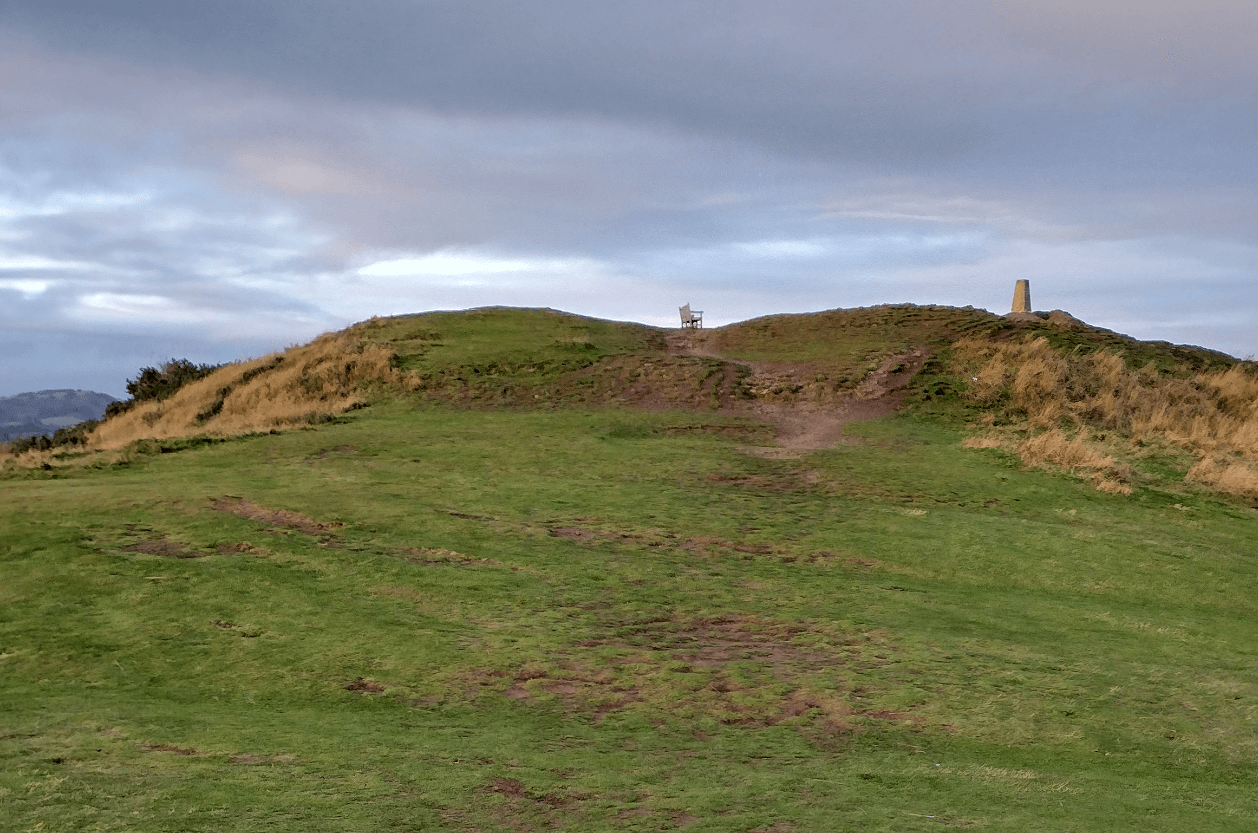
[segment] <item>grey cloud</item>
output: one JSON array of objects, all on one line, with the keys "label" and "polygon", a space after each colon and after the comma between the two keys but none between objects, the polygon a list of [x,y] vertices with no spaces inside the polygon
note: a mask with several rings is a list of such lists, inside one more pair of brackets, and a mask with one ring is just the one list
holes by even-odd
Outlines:
[{"label": "grey cloud", "polygon": [[[45,367],[69,374],[34,387],[90,387],[71,358],[77,348],[113,355],[93,371],[119,379],[139,365],[184,352],[200,362],[258,353],[370,314],[495,303],[523,303],[668,324],[676,295],[708,310],[712,323],[776,312],[901,300],[1006,307],[1013,277],[1030,277],[1049,304],[1149,337],[1179,333],[1242,353],[1255,351],[1253,316],[1237,318],[1235,298],[1251,306],[1256,255],[1255,66],[1244,58],[1256,24],[1250,8],[1215,0],[1184,10],[1160,1],[1134,22],[1117,2],[1052,6],[1021,0],[736,3],[416,2],[32,2],[0,4],[0,74],[22,81],[0,88],[0,300],[4,363],[0,394],[24,389],[13,375],[47,344]],[[356,270],[377,260],[412,257],[437,250],[529,259],[539,265],[526,276],[369,278]],[[56,284],[32,298],[3,282],[54,279]],[[544,265],[557,259],[588,264],[586,274]],[[41,258],[76,266],[23,268]]]},{"label": "grey cloud", "polygon": [[[1254,114],[1208,112],[1212,101],[1253,100],[1252,83],[1219,90],[1210,38],[1255,29],[1253,14],[1235,15],[1235,4],[1206,4],[1190,18],[1212,20],[1214,25],[1175,29],[1163,39],[1192,41],[1168,57],[1166,78],[1133,72],[1149,62],[1129,17],[1113,12],[1078,16],[1091,25],[1059,26],[1068,15],[1046,15],[1033,4],[890,2],[677,3],[595,4],[562,0],[543,4],[489,0],[478,2],[225,2],[211,3],[42,1],[12,4],[0,20],[56,48],[146,60],[154,69],[205,72],[308,95],[424,107],[452,113],[594,118],[760,141],[778,149],[908,168],[960,161],[991,146],[1045,153],[1073,137],[1101,161],[1148,152],[1147,135],[1177,128],[1160,123],[1168,100],[1192,100],[1230,130],[1252,124]],[[1243,80],[1253,82],[1254,70],[1237,66]],[[1168,164],[1167,156],[1155,153],[1146,163]],[[1111,44],[1125,41],[1133,45],[1115,54]]]}]

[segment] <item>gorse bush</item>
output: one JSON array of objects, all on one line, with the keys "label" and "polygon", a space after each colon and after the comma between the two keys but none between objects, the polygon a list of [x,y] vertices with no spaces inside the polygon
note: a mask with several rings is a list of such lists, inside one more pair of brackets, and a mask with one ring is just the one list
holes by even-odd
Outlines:
[{"label": "gorse bush", "polygon": [[207,376],[221,365],[196,364],[186,359],[175,359],[171,358],[159,368],[149,367],[142,368],[136,379],[129,379],[126,386],[128,392],[134,400],[139,401],[165,399],[187,384]]},{"label": "gorse bush", "polygon": [[105,412],[105,418],[115,417],[132,409],[139,402],[164,400],[191,382],[202,379],[223,365],[196,364],[187,359],[176,359],[172,358],[158,367],[142,367],[136,378],[127,380],[126,387],[131,399],[110,403]]}]

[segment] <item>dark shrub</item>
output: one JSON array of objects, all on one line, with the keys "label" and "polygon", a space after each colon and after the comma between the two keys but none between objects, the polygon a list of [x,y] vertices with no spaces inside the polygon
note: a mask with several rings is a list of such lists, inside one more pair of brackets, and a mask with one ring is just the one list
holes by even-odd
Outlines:
[{"label": "dark shrub", "polygon": [[172,358],[159,368],[149,367],[142,368],[136,379],[128,379],[127,390],[134,401],[157,400],[164,400],[185,385],[208,375],[221,366],[205,364],[198,365],[186,359],[176,359]]}]

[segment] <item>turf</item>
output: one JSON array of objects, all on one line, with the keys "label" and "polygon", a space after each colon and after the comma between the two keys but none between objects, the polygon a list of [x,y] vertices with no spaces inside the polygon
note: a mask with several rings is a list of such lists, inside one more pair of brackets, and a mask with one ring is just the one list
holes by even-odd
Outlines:
[{"label": "turf", "polygon": [[338,423],[161,453],[135,454],[127,465],[14,476],[0,484],[0,828],[18,830],[712,830],[932,830],[944,826],[1006,831],[1251,830],[1258,807],[1256,511],[1236,501],[1141,486],[1129,499],[1098,493],[1070,475],[1020,470],[1007,455],[960,448],[961,433],[941,421],[905,415],[849,427],[854,442],[791,459],[765,459],[739,452],[762,428],[722,414],[613,408],[459,410],[415,395],[356,411]]}]

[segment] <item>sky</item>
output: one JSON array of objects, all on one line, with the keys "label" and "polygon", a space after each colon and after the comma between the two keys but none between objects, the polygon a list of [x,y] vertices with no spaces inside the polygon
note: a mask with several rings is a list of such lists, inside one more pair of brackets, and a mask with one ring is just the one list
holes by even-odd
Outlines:
[{"label": "sky", "polygon": [[1138,337],[1207,346],[1244,358],[1258,353],[1258,32],[1258,5],[1249,0],[952,0],[776,1],[344,0],[0,0],[0,396],[47,388],[85,388],[120,396],[139,369],[176,356],[210,364],[258,356],[373,316],[492,305],[547,307],[604,318],[676,327],[682,303],[704,311],[708,327],[765,315],[904,302],[1009,310],[1016,279],[1029,279],[1035,309],[1063,309],[1088,322]]}]

